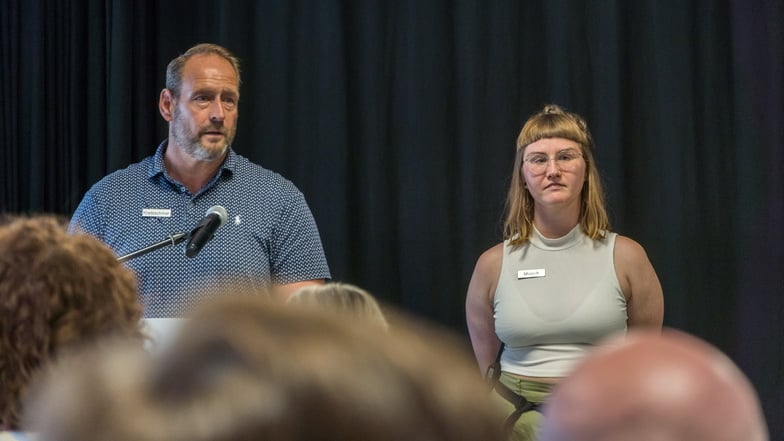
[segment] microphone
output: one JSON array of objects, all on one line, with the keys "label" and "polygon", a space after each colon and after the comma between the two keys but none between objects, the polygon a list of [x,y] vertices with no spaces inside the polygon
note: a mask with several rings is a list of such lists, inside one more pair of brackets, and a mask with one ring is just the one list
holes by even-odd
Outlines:
[{"label": "microphone", "polygon": [[187,257],[194,257],[199,253],[206,243],[212,239],[217,228],[225,224],[227,220],[227,213],[224,207],[216,205],[212,207],[206,212],[205,216],[189,235],[189,239],[185,253]]}]

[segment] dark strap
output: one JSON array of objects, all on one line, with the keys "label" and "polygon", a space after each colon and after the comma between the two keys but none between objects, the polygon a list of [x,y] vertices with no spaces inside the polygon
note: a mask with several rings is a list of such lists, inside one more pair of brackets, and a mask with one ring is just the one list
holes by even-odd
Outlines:
[{"label": "dark strap", "polygon": [[509,434],[515,423],[523,413],[530,411],[538,411],[542,403],[533,403],[527,400],[524,396],[516,394],[502,383],[499,380],[494,386],[494,390],[502,397],[512,404],[515,408],[515,411],[510,414],[506,419],[504,423],[504,430]]},{"label": "dark strap", "polygon": [[486,378],[492,388],[502,397],[509,402],[515,407],[515,411],[510,414],[506,419],[504,423],[504,429],[507,434],[510,433],[515,423],[523,413],[533,410],[538,411],[542,403],[533,403],[529,401],[523,396],[517,394],[501,383],[499,379],[501,374],[500,361],[505,345],[502,343],[500,347],[495,362],[488,367],[486,374]]},{"label": "dark strap", "polygon": [[506,344],[502,343],[499,348],[497,356],[494,362],[487,369],[485,373],[485,378],[489,385],[491,389],[497,384],[500,377],[501,371],[500,362],[501,358],[505,345]]}]

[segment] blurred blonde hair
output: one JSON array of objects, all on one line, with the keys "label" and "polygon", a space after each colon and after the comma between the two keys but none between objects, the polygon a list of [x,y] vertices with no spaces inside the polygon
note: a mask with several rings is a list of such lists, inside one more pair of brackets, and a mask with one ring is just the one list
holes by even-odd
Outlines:
[{"label": "blurred blonde hair", "polygon": [[322,285],[307,286],[298,290],[290,296],[287,302],[291,304],[325,307],[340,314],[344,314],[379,326],[384,329],[388,329],[388,323],[377,300],[369,292],[352,284],[337,282],[332,282]]}]

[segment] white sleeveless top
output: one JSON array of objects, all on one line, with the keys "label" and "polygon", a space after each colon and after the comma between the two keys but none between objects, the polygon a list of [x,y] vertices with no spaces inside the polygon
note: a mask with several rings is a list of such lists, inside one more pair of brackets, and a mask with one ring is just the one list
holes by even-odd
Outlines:
[{"label": "white sleeveless top", "polygon": [[529,241],[519,246],[510,246],[508,241],[504,242],[502,267],[494,299],[495,331],[505,346],[501,361],[501,370],[515,374],[536,377],[565,377],[593,346],[610,334],[627,331],[626,301],[615,273],[614,260],[615,233],[606,233],[605,239],[592,240],[584,234],[578,225],[565,236],[555,239],[548,239],[535,230]]}]

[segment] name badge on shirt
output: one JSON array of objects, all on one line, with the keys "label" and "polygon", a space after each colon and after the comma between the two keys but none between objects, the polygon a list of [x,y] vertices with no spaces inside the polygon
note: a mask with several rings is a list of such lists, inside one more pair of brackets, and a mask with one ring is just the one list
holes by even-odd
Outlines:
[{"label": "name badge on shirt", "polygon": [[142,217],[171,217],[171,209],[144,208],[142,211]]},{"label": "name badge on shirt", "polygon": [[517,274],[518,279],[536,278],[541,277],[545,277],[545,269],[529,269],[525,270],[519,270]]}]

